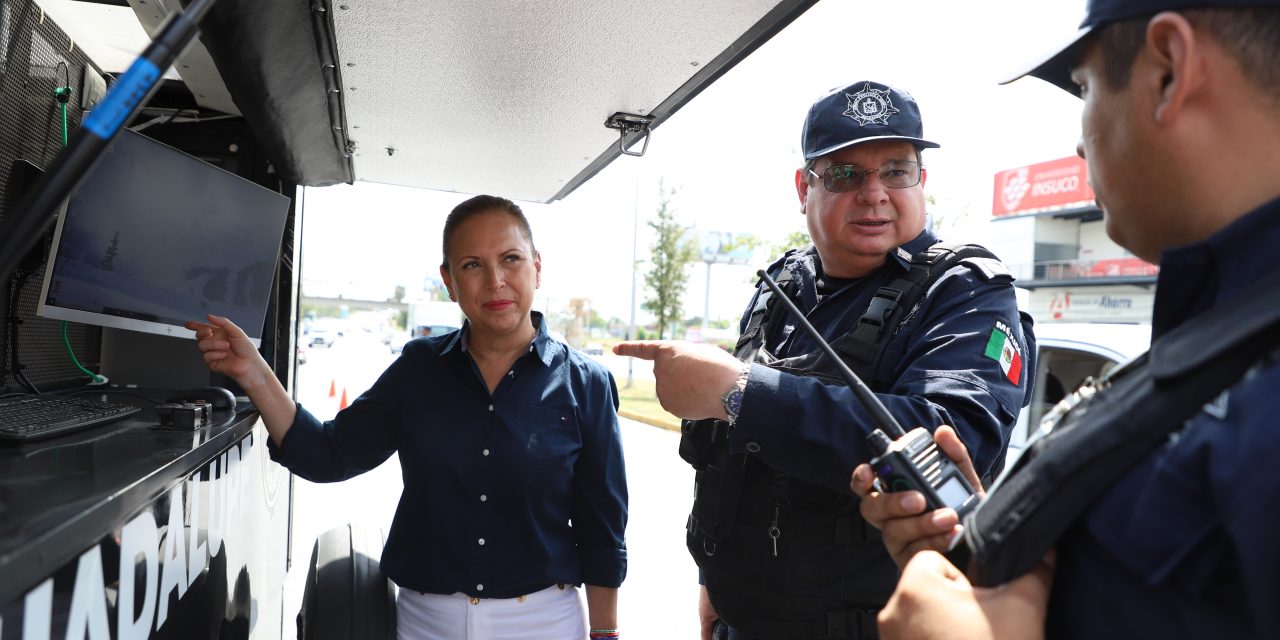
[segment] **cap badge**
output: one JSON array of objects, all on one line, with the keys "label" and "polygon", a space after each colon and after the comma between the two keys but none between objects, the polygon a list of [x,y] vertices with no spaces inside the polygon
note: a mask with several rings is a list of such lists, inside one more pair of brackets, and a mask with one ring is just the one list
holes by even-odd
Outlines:
[{"label": "cap badge", "polygon": [[861,125],[878,124],[887,125],[889,117],[900,112],[892,103],[888,89],[878,90],[871,88],[868,82],[861,91],[855,94],[845,94],[848,102],[848,107],[842,115],[858,120]]}]

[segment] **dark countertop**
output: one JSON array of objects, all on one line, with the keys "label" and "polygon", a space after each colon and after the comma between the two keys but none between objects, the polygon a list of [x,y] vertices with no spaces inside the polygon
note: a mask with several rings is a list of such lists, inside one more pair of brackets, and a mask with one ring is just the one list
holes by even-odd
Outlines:
[{"label": "dark countertop", "polygon": [[[20,445],[0,444],[0,577],[0,604],[20,595],[121,525],[157,495],[196,470],[251,432],[258,419],[257,410],[242,401],[235,411],[215,410],[212,425],[193,431],[162,430],[151,405],[139,397],[111,394],[104,399],[145,408],[133,417],[68,435]],[[163,392],[136,392],[162,400]]]}]

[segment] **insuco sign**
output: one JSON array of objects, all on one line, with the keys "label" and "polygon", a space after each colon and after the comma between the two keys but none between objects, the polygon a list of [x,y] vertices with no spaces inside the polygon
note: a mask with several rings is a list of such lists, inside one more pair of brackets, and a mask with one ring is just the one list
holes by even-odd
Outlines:
[{"label": "insuco sign", "polygon": [[[75,639],[108,640],[142,640],[174,620],[178,609],[191,610],[184,601],[197,582],[215,597],[201,596],[212,604],[218,619],[226,608],[226,541],[242,530],[246,494],[257,478],[246,481],[246,473],[255,471],[257,452],[250,435],[156,498],[115,532],[29,591],[23,596],[20,619],[8,621],[0,619],[0,637],[27,640]],[[20,624],[21,636],[3,627],[8,622]],[[197,623],[216,627],[217,619]],[[5,608],[10,615],[17,606]]]},{"label": "insuco sign", "polygon": [[1055,196],[1061,194],[1074,194],[1080,190],[1080,176],[1074,174],[1054,178],[1044,179],[1031,184],[1031,193],[1032,197],[1044,197]]},{"label": "insuco sign", "polygon": [[996,174],[993,202],[993,215],[998,217],[1032,212],[1047,209],[1088,204],[1094,200],[1095,196],[1087,181],[1087,167],[1083,160],[1075,156],[1002,171]]}]

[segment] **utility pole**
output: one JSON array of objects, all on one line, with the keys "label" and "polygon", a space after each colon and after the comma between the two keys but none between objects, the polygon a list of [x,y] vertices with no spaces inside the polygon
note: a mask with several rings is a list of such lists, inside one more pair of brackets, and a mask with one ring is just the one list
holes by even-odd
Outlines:
[{"label": "utility pole", "polygon": [[[634,340],[636,336],[637,279],[638,257],[638,216],[640,177],[640,165],[636,162],[635,171],[635,179],[633,205],[633,252],[632,259],[631,292],[630,324],[627,337],[628,340]],[[627,378],[624,388],[630,389],[633,384],[633,374],[634,358],[627,358]]]}]

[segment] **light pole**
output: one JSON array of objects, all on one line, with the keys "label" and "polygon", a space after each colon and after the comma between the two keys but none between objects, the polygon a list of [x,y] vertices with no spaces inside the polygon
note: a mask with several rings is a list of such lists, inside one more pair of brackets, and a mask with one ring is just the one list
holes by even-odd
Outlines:
[{"label": "light pole", "polygon": [[[631,295],[630,324],[627,336],[627,340],[634,340],[636,336],[637,277],[638,259],[638,205],[640,181],[640,165],[636,162],[635,173],[633,207],[633,247],[631,282]],[[633,383],[633,370],[634,358],[627,358],[627,376],[625,388],[630,389]]]}]

